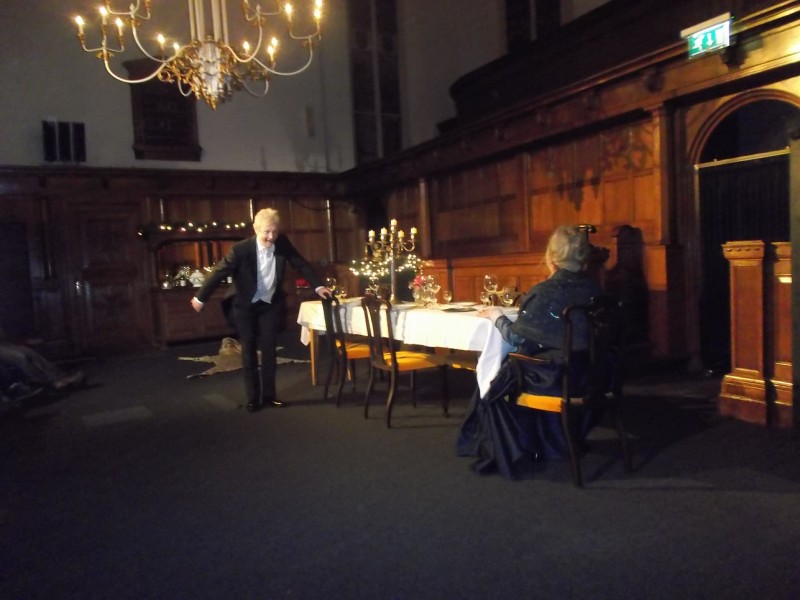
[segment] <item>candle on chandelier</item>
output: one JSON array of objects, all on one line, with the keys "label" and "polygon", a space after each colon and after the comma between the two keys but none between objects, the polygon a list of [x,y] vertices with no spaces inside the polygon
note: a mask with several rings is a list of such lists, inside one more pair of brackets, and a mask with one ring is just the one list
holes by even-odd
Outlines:
[{"label": "candle on chandelier", "polygon": [[121,18],[117,18],[115,22],[118,32],[118,36],[121,38],[123,35],[123,22]]},{"label": "candle on chandelier", "polygon": [[417,233],[417,228],[415,227],[411,227],[410,231],[411,235],[412,240],[413,239]]},{"label": "candle on chandelier", "polygon": [[397,220],[395,219],[391,219],[390,224],[391,227],[393,228],[397,226]]},{"label": "candle on chandelier", "polygon": [[369,230],[368,234],[368,238],[370,242],[374,240],[375,236],[375,231],[373,230]]},{"label": "candle on chandelier", "polygon": [[403,230],[399,230],[397,236],[398,234],[398,238],[402,241],[405,236],[405,234]]},{"label": "candle on chandelier", "polygon": [[387,234],[387,229],[384,227],[380,229],[381,239],[385,239],[385,238]]}]

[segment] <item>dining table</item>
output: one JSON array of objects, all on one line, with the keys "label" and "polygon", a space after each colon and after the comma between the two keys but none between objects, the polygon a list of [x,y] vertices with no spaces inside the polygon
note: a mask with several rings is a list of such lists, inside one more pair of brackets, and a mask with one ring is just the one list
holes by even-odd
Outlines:
[{"label": "dining table", "polygon": [[[492,380],[498,372],[505,356],[514,348],[503,339],[499,331],[489,319],[479,316],[480,305],[469,302],[424,305],[411,302],[392,303],[390,313],[395,339],[407,345],[475,352],[477,356],[476,378],[481,395],[487,393]],[[297,321],[301,328],[300,338],[303,343],[310,346],[312,384],[316,386],[318,337],[326,331],[324,315],[320,300],[304,301],[300,307]],[[350,298],[339,302],[343,327],[348,334],[367,336],[366,319],[361,304],[361,298]],[[518,309],[514,307],[504,308],[503,312],[512,320],[516,320]]]}]

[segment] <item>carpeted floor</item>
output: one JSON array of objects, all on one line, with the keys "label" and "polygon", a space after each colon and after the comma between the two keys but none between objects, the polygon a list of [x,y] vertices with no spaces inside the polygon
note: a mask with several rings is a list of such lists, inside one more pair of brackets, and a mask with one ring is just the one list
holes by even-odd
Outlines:
[{"label": "carpeted floor", "polygon": [[[341,409],[322,398],[322,388],[308,385],[308,364],[279,365],[279,390],[289,407],[246,413],[240,371],[186,380],[199,366],[177,357],[212,354],[219,342],[87,363],[90,385],[65,397],[42,399],[38,405],[0,419],[0,598],[156,598],[451,599],[516,598],[796,598],[800,580],[797,558],[800,528],[800,448],[794,435],[718,417],[712,404],[719,382],[678,373],[656,374],[629,383],[626,422],[634,441],[634,474],[624,474],[608,429],[599,427],[584,462],[587,488],[574,489],[566,463],[551,463],[521,482],[474,475],[468,459],[454,456],[454,438],[474,381],[466,370],[451,373],[452,418],[440,416],[437,377],[421,378],[420,406],[412,409],[406,392],[400,394],[391,430],[386,430],[378,397],[369,421],[362,419],[363,378],[355,395],[348,385]],[[304,348],[287,340],[284,356],[303,359]]]}]

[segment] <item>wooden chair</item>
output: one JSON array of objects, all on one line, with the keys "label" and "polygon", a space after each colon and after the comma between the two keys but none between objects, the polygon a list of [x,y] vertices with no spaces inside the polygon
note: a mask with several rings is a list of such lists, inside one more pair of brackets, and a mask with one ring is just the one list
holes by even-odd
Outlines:
[{"label": "wooden chair", "polygon": [[[515,400],[518,406],[560,414],[563,431],[567,445],[574,483],[580,488],[583,484],[578,452],[577,429],[584,409],[607,410],[614,423],[621,447],[626,472],[631,472],[631,460],[629,448],[619,415],[618,406],[622,398],[622,346],[621,321],[624,317],[619,301],[608,295],[594,297],[589,304],[566,307],[562,314],[565,324],[564,359],[556,362],[516,353],[509,353],[510,364],[517,378],[519,392]],[[539,394],[525,390],[525,369],[546,368],[555,364],[561,367],[561,396]],[[575,342],[573,335],[575,320],[582,315],[587,319],[590,336],[588,349],[574,348]]]},{"label": "wooden chair", "polygon": [[356,384],[356,360],[370,358],[369,344],[352,341],[344,330],[342,322],[340,303],[336,297],[321,300],[326,327],[325,343],[330,357],[329,366],[324,389],[324,398],[327,399],[334,372],[336,370],[338,387],[336,397],[336,407],[340,406],[341,397],[345,381],[349,373],[355,392]]},{"label": "wooden chair", "polygon": [[430,353],[412,351],[399,349],[399,344],[395,339],[390,315],[391,303],[387,300],[368,294],[361,300],[366,320],[369,340],[371,371],[365,398],[364,418],[368,418],[369,403],[374,386],[376,372],[385,372],[389,374],[389,386],[386,404],[386,426],[391,428],[391,418],[393,403],[397,390],[398,378],[401,373],[409,373],[411,377],[411,386],[413,403],[416,407],[416,384],[414,375],[419,370],[440,369],[442,377],[442,403],[444,416],[448,416],[449,398],[446,373],[447,364],[443,356]]}]

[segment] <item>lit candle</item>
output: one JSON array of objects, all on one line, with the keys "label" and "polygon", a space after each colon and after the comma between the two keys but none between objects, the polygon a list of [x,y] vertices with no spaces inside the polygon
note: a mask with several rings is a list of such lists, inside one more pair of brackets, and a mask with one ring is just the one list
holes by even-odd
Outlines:
[{"label": "lit candle", "polygon": [[402,240],[404,238],[405,234],[403,230],[400,230],[397,235],[398,235],[398,238]]},{"label": "lit candle", "polygon": [[103,25],[106,25],[107,23],[108,12],[105,6],[99,6],[98,10],[101,16],[101,21]]},{"label": "lit candle", "polygon": [[74,20],[78,27],[79,35],[83,35],[85,22],[81,16],[76,16]]},{"label": "lit candle", "polygon": [[370,241],[374,240],[375,236],[375,231],[373,230],[369,230],[368,234],[368,238]]},{"label": "lit candle", "polygon": [[381,238],[385,238],[387,234],[387,229],[384,227],[380,229]]},{"label": "lit candle", "polygon": [[118,36],[121,38],[123,34],[123,22],[121,18],[117,18],[115,22],[118,32]]},{"label": "lit candle", "polygon": [[287,16],[287,19],[291,22],[292,15],[293,11],[293,7],[290,3],[286,3],[284,7],[285,12]]},{"label": "lit candle", "polygon": [[397,220],[395,219],[391,219],[390,224],[391,227],[396,227],[397,223]]},{"label": "lit candle", "polygon": [[162,33],[161,35],[160,32],[157,36],[157,40],[162,50],[163,51],[165,44],[165,38]]},{"label": "lit candle", "polygon": [[417,232],[417,228],[415,227],[411,227],[410,232],[412,237],[414,237],[415,236]]}]

